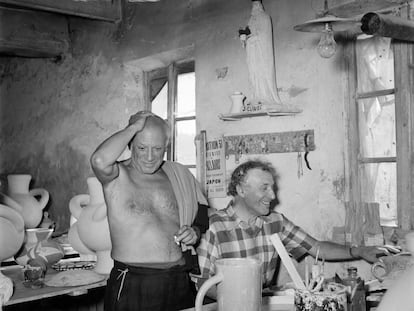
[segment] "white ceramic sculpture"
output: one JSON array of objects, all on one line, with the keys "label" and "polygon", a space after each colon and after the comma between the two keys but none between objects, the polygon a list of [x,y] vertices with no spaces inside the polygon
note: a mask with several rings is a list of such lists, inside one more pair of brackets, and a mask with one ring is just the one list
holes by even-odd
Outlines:
[{"label": "white ceramic sculpture", "polygon": [[[25,174],[12,174],[7,176],[8,182],[8,194],[10,198],[17,202],[20,206],[20,213],[22,214],[25,224],[25,228],[36,228],[40,223],[42,219],[44,209],[49,200],[49,192],[44,189],[40,188],[29,190],[29,187],[31,179],[31,175]],[[40,197],[39,200],[35,197]]]},{"label": "white ceramic sculpture", "polygon": [[103,274],[109,274],[113,266],[113,261],[110,255],[112,247],[107,216],[107,208],[104,199],[102,186],[96,177],[91,177],[87,179],[89,194],[81,194],[72,198],[69,203],[69,207],[72,215],[76,220],[70,228],[68,237],[72,247],[80,253],[87,253],[94,252],[97,257],[95,272]]}]

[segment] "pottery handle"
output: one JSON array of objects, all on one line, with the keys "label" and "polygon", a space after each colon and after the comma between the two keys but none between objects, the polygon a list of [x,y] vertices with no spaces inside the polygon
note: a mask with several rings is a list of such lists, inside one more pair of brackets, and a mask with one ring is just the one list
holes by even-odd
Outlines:
[{"label": "pottery handle", "polygon": [[195,311],[202,311],[203,300],[204,300],[205,295],[210,288],[212,286],[217,284],[222,281],[224,277],[222,273],[221,274],[220,272],[215,275],[207,280],[200,288],[198,291],[196,298],[195,305]]},{"label": "pottery handle", "polygon": [[100,221],[104,220],[107,216],[107,210],[106,205],[105,203],[101,203],[96,209],[93,215],[92,219],[95,221]]},{"label": "pottery handle", "polygon": [[40,188],[36,188],[38,189],[33,189],[29,191],[29,194],[33,196],[40,196],[39,202],[41,209],[44,209],[49,200],[49,193],[47,190]]},{"label": "pottery handle", "polygon": [[[385,264],[381,261],[378,261],[374,263],[371,268],[371,272],[375,278],[376,278],[380,281],[383,281],[385,276],[388,274],[387,268]],[[385,271],[385,273],[381,273],[381,271]]]},{"label": "pottery handle", "polygon": [[85,206],[89,204],[90,200],[90,195],[88,194],[81,194],[74,196],[69,202],[69,208],[72,215],[78,220],[82,211],[82,206]]}]

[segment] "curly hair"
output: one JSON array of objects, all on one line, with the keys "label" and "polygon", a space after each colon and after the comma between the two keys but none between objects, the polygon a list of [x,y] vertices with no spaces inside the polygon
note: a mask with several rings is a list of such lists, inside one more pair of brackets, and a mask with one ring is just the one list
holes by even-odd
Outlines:
[{"label": "curly hair", "polygon": [[268,172],[272,175],[274,183],[274,188],[275,194],[277,191],[277,182],[279,177],[275,169],[271,163],[256,159],[257,160],[250,160],[245,162],[241,164],[233,171],[228,188],[227,194],[233,196],[237,195],[237,191],[236,186],[241,184],[245,179],[249,170],[256,169],[260,169],[263,171]]}]

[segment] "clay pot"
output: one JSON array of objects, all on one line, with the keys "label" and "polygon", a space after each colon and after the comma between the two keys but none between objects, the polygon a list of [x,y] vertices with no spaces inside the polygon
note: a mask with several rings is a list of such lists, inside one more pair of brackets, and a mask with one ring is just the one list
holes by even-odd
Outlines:
[{"label": "clay pot", "polygon": [[[36,228],[40,223],[42,219],[44,209],[49,199],[49,193],[44,189],[39,188],[35,189],[29,190],[31,175],[25,174],[13,174],[7,176],[8,182],[8,193],[10,197],[20,205],[20,211],[23,217],[26,228]],[[39,200],[35,197],[40,197]]]},{"label": "clay pot", "polygon": [[53,232],[53,229],[45,228],[32,228],[30,229],[26,229],[25,239],[23,248],[20,251],[15,257],[16,262],[22,265],[26,265],[28,261],[33,260],[44,261],[47,267],[51,267],[55,263],[64,257],[64,251],[60,244],[52,240],[51,236]]},{"label": "clay pot", "polygon": [[11,208],[5,205],[1,204],[0,205],[0,262],[6,259],[13,257],[18,251],[21,247],[24,240],[24,222],[22,216],[18,212]]},{"label": "clay pot", "polygon": [[104,198],[102,186],[96,177],[91,177],[87,179],[89,194],[81,194],[72,198],[69,203],[69,208],[73,218],[77,220],[71,225],[68,238],[73,248],[80,253],[89,253],[89,250],[95,252],[97,259],[95,268],[95,272],[105,274],[109,273],[113,266],[113,261],[110,255],[112,247],[107,216],[107,209]]}]

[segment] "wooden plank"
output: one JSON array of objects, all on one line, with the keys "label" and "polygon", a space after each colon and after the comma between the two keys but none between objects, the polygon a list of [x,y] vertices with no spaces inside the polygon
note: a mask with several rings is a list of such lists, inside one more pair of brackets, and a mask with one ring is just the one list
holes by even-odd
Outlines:
[{"label": "wooden plank", "polygon": [[414,210],[412,204],[412,181],[411,177],[413,156],[412,155],[412,133],[409,126],[411,122],[412,114],[411,95],[413,91],[410,82],[412,82],[412,70],[407,65],[409,62],[409,52],[408,43],[407,42],[394,42],[394,50],[395,84],[397,86],[395,96],[396,103],[395,107],[397,149],[397,198],[398,220],[399,227],[404,230],[412,230]]},{"label": "wooden plank", "polygon": [[376,13],[371,12],[364,15],[361,20],[362,25],[361,30],[365,33],[371,35],[376,35],[384,37],[388,37],[400,40],[409,41],[414,42],[414,22],[395,16]]},{"label": "wooden plank", "polygon": [[36,12],[22,9],[4,8],[0,8],[0,18],[1,22],[0,41],[0,52],[4,54],[29,57],[53,57],[61,55],[67,52],[69,47],[69,39],[67,23],[65,17],[44,12]]},{"label": "wooden plank", "polygon": [[[262,154],[275,153],[298,152],[315,151],[314,130],[301,130],[303,131],[279,132],[275,133],[253,134],[246,135],[226,136],[224,137],[225,147],[225,153],[226,157],[232,154],[237,156],[241,154]],[[305,138],[307,142],[307,148],[305,145]]]},{"label": "wooden plank", "polygon": [[349,92],[346,96],[345,101],[349,104],[345,104],[346,131],[345,148],[345,162],[346,186],[345,201],[360,202],[361,198],[360,179],[358,166],[359,150],[359,144],[358,115],[356,97],[357,81],[356,62],[355,41],[349,40],[344,49],[344,66],[347,73],[346,86]]},{"label": "wooden plank", "polygon": [[408,1],[404,0],[357,0],[353,1],[349,1],[340,5],[331,7],[329,8],[327,13],[335,16],[344,18],[353,17],[364,14],[368,12],[374,12],[388,10],[404,5]]},{"label": "wooden plank", "polygon": [[[21,268],[14,268],[14,267],[6,270],[2,270],[2,273],[12,279],[14,284],[14,291],[13,295],[9,301],[4,304],[4,306],[12,305],[41,299],[63,295],[72,295],[75,293],[86,293],[89,289],[106,286],[107,279],[96,283],[79,286],[67,287],[53,287],[45,286],[41,288],[36,289],[26,288],[23,284],[23,274]],[[46,274],[46,279],[50,279],[52,276],[57,274],[58,272],[52,269],[49,269]]]},{"label": "wooden plank", "polygon": [[306,289],[305,285],[294,265],[291,259],[278,234],[277,233],[270,236],[271,241],[281,259],[281,260],[289,274],[294,283],[295,287],[298,289]]},{"label": "wooden plank", "polygon": [[87,1],[71,0],[60,1],[52,0],[0,0],[0,4],[12,5],[25,8],[41,10],[63,14],[71,15],[100,20],[112,22],[119,22],[121,19],[121,0],[91,0]]}]

